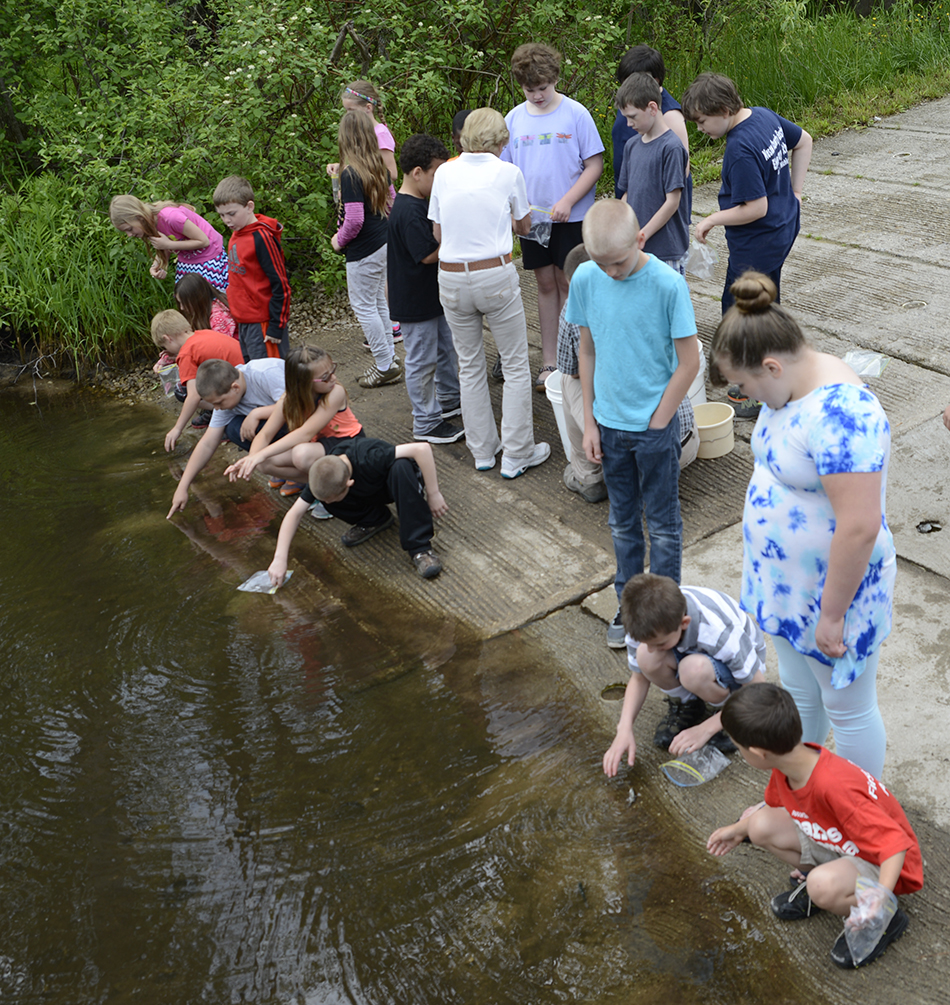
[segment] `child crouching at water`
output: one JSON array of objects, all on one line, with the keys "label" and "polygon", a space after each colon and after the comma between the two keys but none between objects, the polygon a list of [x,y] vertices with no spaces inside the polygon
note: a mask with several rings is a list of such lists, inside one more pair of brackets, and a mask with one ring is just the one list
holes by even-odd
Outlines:
[{"label": "child crouching at water", "polygon": [[641,573],[628,579],[621,596],[620,614],[627,634],[628,663],[631,670],[615,738],[603,759],[604,772],[610,777],[616,775],[625,752],[632,767],[636,751],[634,725],[652,683],[664,693],[670,708],[654,734],[654,745],[668,749],[676,756],[698,749],[708,742],[729,753],[735,749],[721,731],[720,708],[729,695],[745,685],[764,681],[765,647],[764,634],[732,597],[713,589],[693,586],[680,587],[669,577]]},{"label": "child crouching at water", "polygon": [[[761,808],[736,823],[716,830],[706,842],[712,855],[724,856],[746,840],[767,851],[798,873],[792,888],[771,898],[771,911],[782,921],[806,920],[824,909],[845,918],[858,903],[857,885],[861,876],[875,884],[872,896],[879,906],[886,898],[882,887],[898,895],[914,892],[923,886],[923,862],[917,838],[900,804],[878,779],[849,761],[816,744],[802,743],[802,723],[792,694],[770,683],[732,693],[722,709],[722,724],[749,765],[772,772]],[[908,917],[899,906],[868,955],[855,964],[847,938],[848,923],[830,951],[833,964],[848,969],[873,963],[908,927]]]},{"label": "child crouching at water", "polygon": [[[304,488],[312,465],[333,446],[365,435],[361,424],[350,409],[346,389],[335,379],[336,366],[326,351],[318,347],[304,346],[291,350],[285,362],[285,392],[274,411],[251,444],[249,455],[226,469],[225,474],[233,481],[238,477],[248,479],[255,468],[264,461],[272,473],[270,488],[279,488],[282,496],[296,495]],[[318,518],[330,518],[319,502],[314,502],[310,512]],[[286,424],[289,433],[274,443],[275,434]]]},{"label": "child crouching at water", "polygon": [[165,437],[165,450],[170,451],[174,449],[181,434],[190,420],[195,428],[206,428],[210,420],[212,405],[202,399],[198,391],[196,378],[199,366],[206,360],[221,359],[234,366],[244,362],[238,341],[215,330],[203,329],[193,330],[191,323],[177,310],[165,310],[156,315],[151,322],[151,333],[154,344],[164,352],[162,356],[178,366],[178,381],[174,394],[182,406],[178,420]]},{"label": "child crouching at water", "polygon": [[320,500],[330,514],[352,525],[341,538],[345,547],[354,547],[391,526],[395,521],[388,504],[394,503],[399,517],[400,541],[420,575],[426,579],[436,578],[442,570],[441,562],[430,546],[434,532],[433,519],[443,517],[449,509],[439,488],[432,448],[426,441],[394,445],[381,440],[363,437],[335,445],[310,468],[308,485],[282,520],[274,558],[268,570],[273,585],[280,586],[286,574],[290,545],[303,516],[314,502]]}]

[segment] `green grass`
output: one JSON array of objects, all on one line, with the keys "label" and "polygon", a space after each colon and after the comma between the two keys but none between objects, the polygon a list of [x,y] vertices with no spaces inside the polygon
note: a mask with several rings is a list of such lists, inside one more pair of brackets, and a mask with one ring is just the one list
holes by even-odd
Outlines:
[{"label": "green grass", "polygon": [[[668,61],[667,87],[675,94],[681,93],[700,71],[714,69],[735,79],[746,105],[765,105],[807,129],[815,138],[831,135],[849,127],[864,127],[878,117],[896,114],[920,102],[941,97],[950,92],[950,2],[921,7],[901,0],[891,8],[864,19],[845,9],[783,22],[766,10],[762,16],[736,16],[716,35],[710,57],[695,63],[675,54],[695,52],[695,46],[681,46]],[[723,141],[711,141],[690,128],[694,176],[697,184],[718,179]]]},{"label": "green grass", "polygon": [[62,365],[71,364],[78,372],[86,365],[132,358],[150,343],[149,326],[151,316],[171,302],[171,281],[161,284],[148,275],[149,258],[142,242],[133,241],[116,232],[104,213],[77,208],[65,183],[49,172],[22,183],[15,193],[0,196],[0,329],[9,329],[8,338],[24,363],[35,355],[56,357]]}]

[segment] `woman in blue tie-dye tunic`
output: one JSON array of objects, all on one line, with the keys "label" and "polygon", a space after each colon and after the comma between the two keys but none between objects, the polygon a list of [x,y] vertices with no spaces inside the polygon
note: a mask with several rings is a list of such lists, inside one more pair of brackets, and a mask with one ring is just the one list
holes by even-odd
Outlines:
[{"label": "woman in blue tie-dye tunic", "polygon": [[723,318],[712,343],[713,383],[732,383],[764,403],[753,434],[754,471],[746,497],[743,520],[744,547],[742,605],[774,640],[782,683],[793,695],[802,717],[805,741],[823,743],[832,724],[837,752],[879,778],[884,766],[886,734],[877,703],[876,678],[880,645],[890,631],[896,554],[884,513],[890,430],[882,405],[843,361],[810,348],[796,322],[774,301],[775,287],[767,276],[747,271],[731,288],[737,302]]}]

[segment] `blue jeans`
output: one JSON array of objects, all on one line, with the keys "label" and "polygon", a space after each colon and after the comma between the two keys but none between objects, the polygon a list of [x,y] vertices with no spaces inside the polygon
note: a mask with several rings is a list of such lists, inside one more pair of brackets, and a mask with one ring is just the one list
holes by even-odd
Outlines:
[{"label": "blue jeans", "polygon": [[680,583],[682,547],[682,524],[678,491],[680,445],[679,418],[675,415],[666,428],[632,432],[600,426],[603,474],[610,505],[609,523],[617,562],[615,585],[618,601],[627,579],[644,571],[645,545],[642,521],[645,514],[651,544],[650,567],[651,573],[667,576]]}]

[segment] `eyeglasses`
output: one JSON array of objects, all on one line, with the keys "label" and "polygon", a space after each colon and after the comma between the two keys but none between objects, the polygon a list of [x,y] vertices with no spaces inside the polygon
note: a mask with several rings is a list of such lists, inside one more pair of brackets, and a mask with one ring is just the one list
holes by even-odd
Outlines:
[{"label": "eyeglasses", "polygon": [[323,382],[327,382],[335,373],[338,365],[334,364],[331,369],[321,376],[313,378],[313,383]]}]

